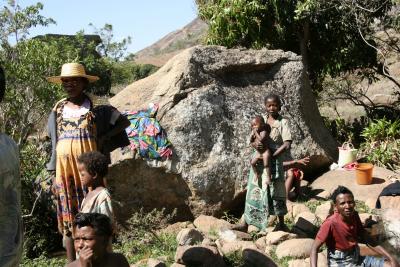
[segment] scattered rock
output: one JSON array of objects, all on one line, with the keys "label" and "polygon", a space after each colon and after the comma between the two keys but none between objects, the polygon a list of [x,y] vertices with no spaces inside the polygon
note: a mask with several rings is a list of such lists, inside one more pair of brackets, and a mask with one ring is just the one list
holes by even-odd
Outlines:
[{"label": "scattered rock", "polygon": [[327,200],[331,197],[331,193],[325,190],[324,190],[315,196],[319,199]]},{"label": "scattered rock", "polygon": [[385,187],[390,183],[388,177],[395,175],[395,173],[389,170],[376,166],[374,166],[373,173],[373,179],[372,184],[368,185],[357,185],[355,177],[355,171],[332,170],[325,173],[312,182],[310,186],[311,186],[312,190],[318,191],[319,190],[324,190],[328,192],[331,192],[339,186],[337,185],[342,185],[350,189],[353,193],[356,200],[360,200],[366,202],[368,199],[375,200],[370,203],[366,203],[369,207],[373,209],[375,205],[376,200],[383,189]]},{"label": "scattered rock", "polygon": [[266,247],[266,237],[264,236],[259,238],[258,238],[255,243],[256,247],[261,250],[264,251]]},{"label": "scattered rock", "polygon": [[178,246],[175,256],[175,261],[178,263],[189,266],[207,266],[224,267],[226,266],[221,256],[216,248],[211,246]]},{"label": "scattered rock", "polygon": [[292,227],[291,231],[292,233],[297,235],[298,238],[306,238],[314,236],[312,235],[311,234],[306,232],[301,229],[300,229],[295,226],[293,227]]},{"label": "scattered rock", "polygon": [[296,203],[293,205],[292,212],[292,217],[295,218],[301,213],[306,212],[311,212],[309,208],[304,204],[300,203]]},{"label": "scattered rock", "polygon": [[295,239],[287,240],[278,245],[276,249],[276,254],[279,259],[283,258],[284,257],[305,258],[309,256],[311,251],[312,243],[313,245],[314,240],[310,238],[304,238],[300,239]]},{"label": "scattered rock", "polygon": [[249,225],[248,228],[247,232],[250,233],[254,232],[258,232],[261,230],[257,227],[252,225]]},{"label": "scattered rock", "polygon": [[252,240],[252,238],[250,234],[244,232],[233,230],[233,231],[235,234],[238,240]]},{"label": "scattered rock", "polygon": [[169,225],[165,228],[159,231],[162,233],[164,233],[176,235],[183,229],[187,227],[187,225],[191,222],[176,222],[176,223]]},{"label": "scattered rock", "polygon": [[309,234],[313,234],[317,229],[316,225],[318,222],[318,220],[315,214],[310,212],[301,212],[295,219],[295,227]]},{"label": "scattered rock", "polygon": [[193,223],[198,230],[207,235],[211,232],[215,232],[216,235],[220,230],[230,229],[232,226],[231,224],[224,220],[215,218],[215,217],[203,215],[200,215],[199,217],[195,219]]},{"label": "scattered rock", "polygon": [[266,267],[264,266],[273,267],[278,267],[278,265],[268,256],[261,251],[256,249],[244,249],[242,253],[242,256],[246,266],[259,267]]},{"label": "scattered rock", "polygon": [[225,242],[232,242],[237,240],[238,239],[236,233],[234,231],[230,230],[220,230],[218,233],[219,240],[221,240]]},{"label": "scattered rock", "polygon": [[396,251],[400,251],[400,210],[398,206],[397,208],[387,209],[382,212],[382,222],[384,229],[385,234],[386,232],[386,238],[388,239],[388,243],[392,246],[392,250]]},{"label": "scattered rock", "polygon": [[271,254],[274,250],[274,247],[272,246],[266,246],[264,252],[265,254],[271,256]]},{"label": "scattered rock", "polygon": [[330,201],[326,201],[326,202],[318,206],[315,211],[315,215],[321,220],[322,223],[329,215],[333,214],[333,203]]},{"label": "scattered rock", "polygon": [[195,229],[189,229],[185,228],[187,229],[182,229],[178,234],[176,238],[179,245],[194,245],[199,243],[203,241],[204,238],[201,232]]},{"label": "scattered rock", "polygon": [[381,205],[381,209],[395,209],[400,207],[400,196],[381,196],[379,198]]},{"label": "scattered rock", "polygon": [[215,242],[208,238],[204,238],[202,242],[202,245],[205,246],[212,246],[216,247],[217,246]]},{"label": "scattered rock", "polygon": [[221,240],[217,240],[216,243],[219,249],[223,255],[227,255],[233,253],[237,251],[241,251],[246,248],[248,248],[257,249],[256,245],[251,241],[241,241],[225,242]]},{"label": "scattered rock", "polygon": [[294,234],[282,231],[277,231],[275,232],[271,232],[267,234],[266,239],[266,245],[275,245],[281,242],[286,240],[295,238],[297,236]]},{"label": "scattered rock", "polygon": [[149,258],[147,261],[147,266],[150,267],[166,267],[166,264],[163,262],[157,259]]}]

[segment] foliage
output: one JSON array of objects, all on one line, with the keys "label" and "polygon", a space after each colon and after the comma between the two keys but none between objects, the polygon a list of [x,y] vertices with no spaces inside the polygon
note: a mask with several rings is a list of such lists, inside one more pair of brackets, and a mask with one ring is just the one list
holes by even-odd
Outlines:
[{"label": "foliage", "polygon": [[400,114],[400,95],[392,95],[393,103],[376,103],[369,97],[370,85],[379,80],[378,78],[372,70],[358,71],[356,75],[352,74],[344,74],[341,76],[336,78],[328,77],[323,81],[322,85],[324,89],[319,95],[319,102],[334,108],[338,100],[341,101],[345,100],[351,102],[353,105],[362,107],[369,119],[377,119],[385,116],[389,118],[397,118]]},{"label": "foliage", "polygon": [[8,0],[6,5],[0,11],[0,42],[3,44],[9,44],[9,38],[13,38],[13,41],[16,43],[27,38],[30,28],[38,26],[46,26],[51,24],[55,24],[55,20],[40,15],[40,12],[43,8],[43,4],[39,3],[23,8],[17,4],[17,1],[13,0]]},{"label": "foliage", "polygon": [[368,123],[367,117],[361,117],[360,119],[356,119],[351,122],[345,120],[339,117],[333,120],[329,120],[328,118],[324,118],[324,122],[327,127],[330,131],[333,137],[337,140],[339,144],[343,144],[345,142],[351,142],[355,147],[359,147],[359,146],[363,141],[364,143],[364,139],[361,135],[362,130]]},{"label": "foliage", "polygon": [[21,167],[22,205],[23,221],[25,226],[24,237],[24,252],[25,258],[35,258],[41,255],[48,255],[48,253],[61,248],[61,236],[57,231],[57,221],[54,207],[48,193],[38,188],[38,182],[35,177],[42,177],[42,173],[43,167],[47,159],[45,148],[36,142],[30,142],[25,145],[21,151]]},{"label": "foliage", "polygon": [[234,267],[245,266],[245,262],[242,256],[242,255],[241,251],[237,251],[224,255],[223,259],[228,267]]},{"label": "foliage", "polygon": [[118,85],[126,85],[131,83],[137,80],[145,78],[153,73],[158,70],[158,67],[148,64],[137,64],[131,61],[124,61],[118,62],[113,63],[112,68],[112,74],[111,78],[113,86]]},{"label": "foliage", "polygon": [[400,168],[400,121],[399,119],[391,121],[384,118],[382,119],[373,121],[363,130],[362,135],[365,139],[365,143],[362,144],[360,152],[362,156],[364,156],[371,162],[379,166],[382,166],[394,170]]},{"label": "foliage", "polygon": [[240,221],[240,219],[229,213],[225,211],[222,217],[221,218],[221,219],[226,221],[231,224],[238,224]]},{"label": "foliage", "polygon": [[62,258],[51,258],[51,259],[44,257],[46,256],[42,256],[34,259],[24,258],[23,261],[20,266],[23,267],[44,267],[42,266],[50,267],[54,267],[65,266],[67,262],[66,259]]},{"label": "foliage", "polygon": [[133,214],[131,218],[127,222],[125,227],[120,229],[117,239],[117,243],[115,251],[123,253],[128,259],[130,263],[134,263],[139,260],[145,258],[164,256],[168,256],[168,262],[172,263],[174,260],[174,255],[177,245],[176,237],[172,234],[164,233],[158,233],[157,231],[166,227],[167,223],[175,216],[176,210],[169,214],[165,213],[165,209],[158,210],[154,209],[146,214],[142,208],[140,211]]},{"label": "foliage", "polygon": [[276,254],[276,250],[277,246],[273,246],[273,248],[270,253],[270,256],[273,261],[278,265],[276,266],[283,267],[288,267],[289,263],[289,261],[293,259],[293,257],[284,257],[280,259],[278,258]]},{"label": "foliage", "polygon": [[372,211],[366,204],[365,202],[359,200],[355,200],[355,209],[359,214],[364,213],[371,213]]},{"label": "foliage", "polygon": [[120,253],[126,256],[130,264],[136,263],[138,261],[144,259],[162,257],[166,257],[165,263],[170,264],[174,263],[174,257],[176,250],[178,246],[175,235],[171,234],[160,234],[155,240],[151,235],[143,237],[141,240],[137,239],[127,239],[120,243],[114,246],[114,251]]},{"label": "foliage", "polygon": [[231,1],[225,0],[196,0],[200,17],[210,25],[206,43],[211,44],[223,45],[229,47],[241,46],[257,48],[264,47],[288,50],[302,55],[304,63],[315,89],[319,85],[323,77],[328,74],[334,77],[345,71],[377,65],[376,50],[368,44],[375,43],[370,39],[373,31],[371,25],[374,20],[384,17],[392,5],[391,1],[380,0],[364,1],[349,1],[335,0],[331,1],[303,0],[292,1],[240,0]]},{"label": "foliage", "polygon": [[[18,145],[22,145],[26,143],[28,136],[32,133],[34,126],[39,124],[48,113],[55,101],[61,98],[63,93],[60,87],[48,83],[45,78],[59,73],[62,64],[69,61],[75,61],[83,63],[90,73],[95,73],[104,79],[89,91],[102,94],[108,93],[111,81],[107,79],[109,68],[108,64],[95,53],[95,44],[86,41],[82,33],[77,34],[74,38],[58,37],[44,37],[27,40],[30,27],[38,25],[45,26],[54,21],[45,18],[38,13],[44,7],[40,4],[22,9],[11,0],[8,5],[0,9],[0,25],[4,26],[0,39],[0,61],[5,70],[7,82],[7,90],[4,102],[0,111],[0,118],[2,122],[0,130],[9,134],[17,141]],[[9,42],[10,36],[15,36],[16,42],[13,46]]]},{"label": "foliage", "polygon": [[131,37],[129,36],[123,39],[119,42],[113,40],[114,36],[113,31],[113,25],[106,23],[102,28],[98,29],[91,23],[88,25],[94,27],[94,33],[99,35],[102,41],[97,48],[97,51],[103,56],[113,61],[118,61],[123,58],[126,54],[127,47],[131,42]]}]

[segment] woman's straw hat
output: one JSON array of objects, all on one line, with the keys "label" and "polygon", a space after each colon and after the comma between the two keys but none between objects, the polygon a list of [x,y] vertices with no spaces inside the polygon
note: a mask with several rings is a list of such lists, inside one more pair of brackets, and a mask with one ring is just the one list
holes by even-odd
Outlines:
[{"label": "woman's straw hat", "polygon": [[60,76],[55,76],[47,77],[48,81],[53,83],[60,84],[62,83],[61,78],[68,77],[82,77],[87,79],[90,83],[99,80],[99,76],[94,76],[88,75],[86,74],[85,69],[83,65],[78,63],[67,63],[62,66],[62,67]]}]

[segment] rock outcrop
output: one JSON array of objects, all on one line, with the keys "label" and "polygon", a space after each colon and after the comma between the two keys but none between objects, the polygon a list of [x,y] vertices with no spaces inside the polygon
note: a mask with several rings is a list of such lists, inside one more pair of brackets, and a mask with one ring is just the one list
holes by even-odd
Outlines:
[{"label": "rock outcrop", "polygon": [[174,155],[167,169],[154,167],[148,162],[133,158],[132,154],[119,152],[114,154],[114,163],[109,173],[111,187],[117,200],[123,204],[122,213],[129,214],[131,209],[143,206],[147,208],[176,207],[180,217],[193,218],[193,215],[205,214],[220,215],[223,210],[230,209],[237,203],[236,199],[244,189],[249,169],[249,161],[252,151],[248,144],[250,118],[264,112],[263,98],[270,93],[275,93],[281,96],[284,104],[281,113],[289,119],[293,137],[292,156],[297,158],[307,155],[312,155],[308,171],[317,171],[327,167],[336,156],[336,144],[324,125],[304,71],[301,58],[293,53],[279,50],[249,50],[231,49],[215,46],[197,46],[184,51],[173,58],[154,74],[129,86],[109,101],[120,110],[136,110],[146,107],[150,102],[159,104],[160,108],[157,117],[167,132],[174,149]]}]

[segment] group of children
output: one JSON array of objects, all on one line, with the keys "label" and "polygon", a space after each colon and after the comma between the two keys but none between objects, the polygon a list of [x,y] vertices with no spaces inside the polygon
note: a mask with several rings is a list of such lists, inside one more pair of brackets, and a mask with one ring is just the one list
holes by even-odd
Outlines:
[{"label": "group of children", "polygon": [[[332,194],[332,200],[335,208],[335,212],[323,222],[312,247],[310,265],[317,266],[318,249],[325,243],[328,249],[327,256],[328,266],[371,266],[382,267],[386,266],[399,267],[399,262],[382,247],[373,242],[363,227],[360,218],[355,210],[355,202],[354,197],[351,191],[343,186],[339,186]],[[261,116],[255,116],[251,121],[251,125],[252,133],[250,142],[256,152],[250,162],[251,163],[254,180],[247,183],[253,183],[260,184],[258,179],[262,179],[261,189],[265,190],[279,178],[275,173],[276,166],[272,172],[271,169],[272,157],[283,157],[281,162],[287,173],[286,180],[290,179],[297,170],[290,169],[294,163],[305,165],[309,162],[309,158],[307,157],[297,161],[291,161],[284,157],[283,152],[289,152],[291,141],[291,134],[284,131],[289,131],[288,126],[282,126],[285,120],[279,114],[281,103],[278,95],[268,95],[265,99],[265,105],[267,113],[266,120]],[[368,256],[361,256],[358,244],[361,240],[373,246],[373,250],[384,258]],[[272,210],[272,215],[278,215],[279,220],[279,224],[284,225],[283,215],[286,208],[286,203],[281,203],[284,207],[280,213],[274,214],[275,210],[268,208],[269,212]],[[257,164],[262,160],[263,166],[263,171],[261,177],[257,169]],[[285,186],[288,194],[292,186]],[[279,125],[276,121],[282,121]]]},{"label": "group of children", "polygon": [[[391,264],[391,266],[398,266],[396,261],[379,245],[374,248],[388,259],[388,261],[371,257],[360,257],[357,242],[360,234],[365,235],[358,215],[354,210],[354,198],[352,193],[346,188],[340,187],[333,193],[332,197],[335,207],[335,214],[330,217],[323,223],[313,246],[311,256],[311,266],[316,266],[318,249],[325,242],[328,247],[328,256],[329,266],[353,266],[353,264],[365,264],[362,266],[384,266],[384,264]],[[82,203],[80,210],[81,213],[99,213],[108,216],[113,223],[114,217],[110,194],[105,185],[105,180],[108,170],[108,162],[106,157],[102,153],[95,151],[82,153],[78,158],[78,168],[81,180],[83,186],[89,189],[89,190]],[[272,181],[273,183],[270,166],[272,155],[276,156],[276,150],[280,148],[274,147],[274,141],[270,138],[271,127],[261,116],[257,116],[251,121],[252,133],[251,142],[255,144],[255,156],[251,159],[251,163],[254,173],[255,183],[261,178],[257,173],[257,163],[262,160],[263,166],[263,174],[265,183],[262,187],[270,185]],[[308,157],[296,162],[304,165],[308,163]],[[279,99],[274,96],[270,99],[279,103]],[[282,166],[291,166],[290,162],[286,161]]]}]

